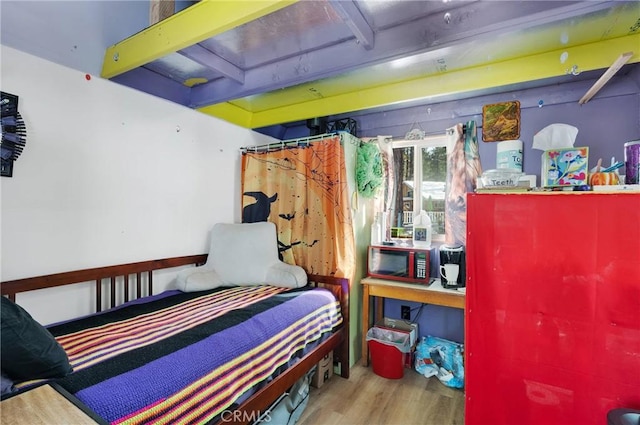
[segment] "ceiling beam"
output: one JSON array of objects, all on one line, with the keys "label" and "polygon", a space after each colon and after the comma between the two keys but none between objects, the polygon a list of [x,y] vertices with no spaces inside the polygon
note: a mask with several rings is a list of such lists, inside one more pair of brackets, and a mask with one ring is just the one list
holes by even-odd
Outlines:
[{"label": "ceiling beam", "polygon": [[476,42],[485,38],[495,38],[514,28],[523,29],[546,23],[612,7],[612,2],[579,2],[525,1],[515,7],[506,7],[498,1],[467,3],[451,11],[453,17],[451,23],[446,23],[441,14],[432,15],[376,33],[374,49],[366,50],[351,41],[325,47],[310,54],[297,55],[245,72],[245,85],[226,79],[219,79],[193,88],[191,106],[196,108],[288,87],[333,76],[367,66],[378,64],[412,55],[438,51],[465,41]]},{"label": "ceiling beam", "polygon": [[354,1],[336,0],[330,0],[330,4],[351,30],[358,41],[366,50],[371,50],[374,46],[374,34],[373,30],[364,18]]},{"label": "ceiling beam", "polygon": [[253,114],[250,112],[242,108],[227,102],[209,106],[205,108],[198,109],[199,112],[216,117],[245,128],[254,128],[252,125],[252,120]]},{"label": "ceiling beam", "polygon": [[101,77],[110,78],[192,45],[286,7],[298,0],[245,0],[241,1],[225,0],[203,0],[160,22],[108,48],[105,53]]},{"label": "ceiling beam", "polygon": [[[585,71],[606,68],[623,52],[632,50],[640,44],[640,34],[577,46],[511,60],[483,65],[462,70],[443,73],[339,95],[326,97],[295,104],[253,113],[250,120],[250,128],[256,128],[302,120],[314,117],[341,114],[408,101],[422,101],[426,104],[437,102],[439,97],[455,94],[566,75],[567,65],[560,61],[561,53],[568,52],[572,64],[577,64],[580,71]],[[202,112],[223,118],[235,123],[246,122],[246,115],[240,120],[233,117],[234,108],[244,110],[228,102],[198,109]],[[640,53],[636,53],[628,61],[632,63],[640,62]]]},{"label": "ceiling beam", "polygon": [[202,65],[220,73],[229,78],[241,84],[243,84],[245,80],[245,74],[243,70],[205,48],[197,44],[195,44],[179,51],[178,53]]},{"label": "ceiling beam", "polygon": [[141,91],[148,94],[152,95],[183,105],[188,105],[190,97],[190,88],[173,80],[165,78],[159,74],[142,67],[140,67],[114,77],[112,81]]}]

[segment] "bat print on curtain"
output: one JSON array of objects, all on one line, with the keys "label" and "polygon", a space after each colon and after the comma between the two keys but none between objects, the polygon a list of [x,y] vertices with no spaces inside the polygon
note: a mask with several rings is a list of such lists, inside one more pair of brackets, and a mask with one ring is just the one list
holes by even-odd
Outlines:
[{"label": "bat print on curtain", "polygon": [[477,141],[477,131],[475,121],[468,121],[464,130],[462,124],[458,124],[448,130],[449,137],[447,143],[447,174],[445,199],[446,203],[445,214],[445,243],[449,245],[466,245],[466,225],[467,219],[466,214],[467,208],[466,193],[475,191],[478,177],[482,172]]},{"label": "bat print on curtain", "polygon": [[339,135],[315,141],[301,146],[287,147],[275,150],[242,153],[242,192],[243,222],[271,221],[276,224],[280,256],[283,261],[301,266],[309,273],[332,275],[351,278],[355,268],[354,239],[348,192],[344,154]]}]

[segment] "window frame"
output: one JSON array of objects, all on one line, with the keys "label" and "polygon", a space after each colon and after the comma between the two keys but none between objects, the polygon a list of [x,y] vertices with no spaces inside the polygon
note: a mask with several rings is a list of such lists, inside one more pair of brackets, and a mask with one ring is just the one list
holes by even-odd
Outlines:
[{"label": "window frame", "polygon": [[[404,139],[391,141],[391,149],[413,147],[413,182],[414,186],[413,197],[413,214],[415,218],[421,211],[417,210],[423,203],[415,201],[415,196],[422,193],[422,179],[423,175],[422,170],[422,149],[432,147],[444,147],[446,151],[448,150],[447,143],[449,139],[446,133],[438,135],[427,136],[421,139],[411,140]],[[433,242],[445,242],[445,234],[433,234],[432,239]],[[445,180],[445,194],[446,192],[446,178]],[[447,219],[445,213],[445,224]],[[400,197],[400,194],[395,195]]]}]

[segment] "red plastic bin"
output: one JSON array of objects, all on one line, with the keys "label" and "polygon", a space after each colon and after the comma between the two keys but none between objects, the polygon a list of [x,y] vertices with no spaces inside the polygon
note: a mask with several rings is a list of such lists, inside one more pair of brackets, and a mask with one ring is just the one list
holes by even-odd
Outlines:
[{"label": "red plastic bin", "polygon": [[375,338],[367,339],[373,372],[379,376],[389,379],[401,379],[404,375],[405,353],[395,345],[399,345],[406,349],[409,349],[409,335],[373,327],[371,331],[392,333],[395,337],[394,340],[394,345],[384,343]]}]

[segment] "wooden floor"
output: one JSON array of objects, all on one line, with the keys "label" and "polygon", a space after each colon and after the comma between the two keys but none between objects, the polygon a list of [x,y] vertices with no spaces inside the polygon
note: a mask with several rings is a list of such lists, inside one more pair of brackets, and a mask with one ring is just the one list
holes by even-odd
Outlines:
[{"label": "wooden floor", "polygon": [[399,380],[385,379],[374,374],[370,367],[366,368],[358,364],[352,368],[349,381],[335,375],[319,389],[311,387],[309,404],[297,425],[328,425],[332,424],[349,425],[367,425],[371,424],[402,425],[451,425],[464,423],[464,390],[451,389],[440,383],[435,377],[427,378],[410,369],[405,369],[404,377]]}]

